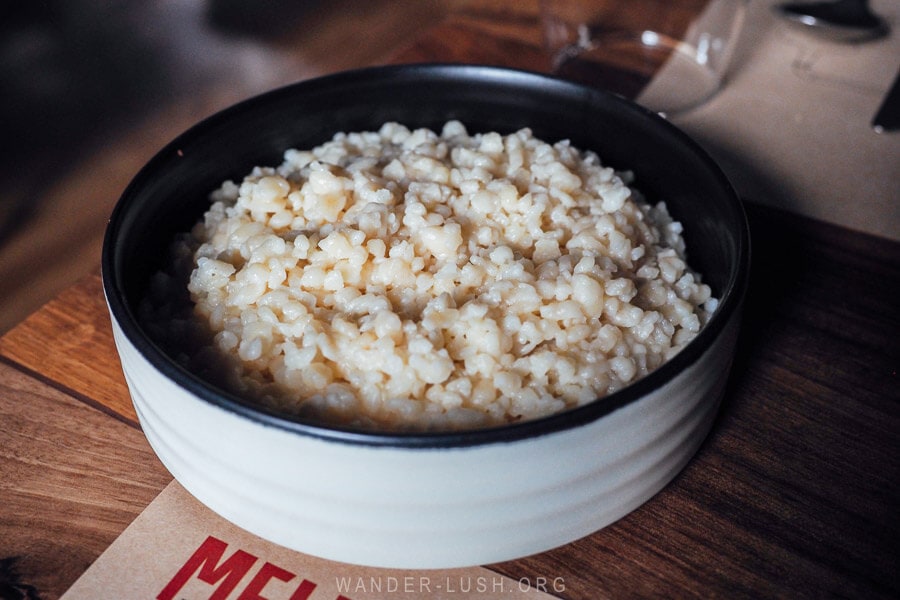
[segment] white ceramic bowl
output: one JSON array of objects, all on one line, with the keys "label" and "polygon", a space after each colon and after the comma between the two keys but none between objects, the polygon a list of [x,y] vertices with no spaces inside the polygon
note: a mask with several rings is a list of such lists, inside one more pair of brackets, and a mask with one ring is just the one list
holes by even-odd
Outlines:
[{"label": "white ceramic bowl", "polygon": [[[304,82],[249,100],[202,122],[168,145],[134,178],[111,216],[103,253],[103,282],[121,361],[144,433],[172,476],[205,505],[242,528],[286,547],[337,561],[392,568],[444,568],[497,562],[540,552],[590,534],[634,510],[664,487],[689,461],[709,431],[722,396],[734,350],[749,261],[749,238],[741,204],[720,170],[695,143],[660,117],[614,96],[535,74],[486,67],[425,65],[359,70]],[[195,377],[164,353],[140,325],[135,311],[175,232],[188,229],[203,213],[208,191],[260,164],[273,164],[288,146],[310,147],[337,132],[373,128],[388,120],[437,128],[450,117],[461,120],[473,131],[510,131],[527,125],[542,139],[570,139],[578,146],[595,150],[608,165],[634,170],[646,196],[665,198],[672,214],[683,223],[691,260],[721,301],[706,328],[677,357],[635,384],[586,406],[543,419],[498,428],[450,433],[383,434],[332,429],[273,414]]]}]

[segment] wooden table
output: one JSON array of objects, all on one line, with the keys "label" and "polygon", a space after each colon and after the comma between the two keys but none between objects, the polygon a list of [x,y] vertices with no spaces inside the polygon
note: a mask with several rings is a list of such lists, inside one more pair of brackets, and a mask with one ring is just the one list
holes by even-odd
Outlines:
[{"label": "wooden table", "polygon": [[[754,256],[752,278],[739,350],[722,411],[709,438],[684,472],[648,503],[605,530],[555,550],[488,568],[513,577],[563,578],[562,598],[695,597],[807,597],[900,598],[900,396],[898,382],[900,319],[900,244],[758,205],[748,201]],[[44,600],[58,597],[171,480],[140,432],[115,353],[98,272],[71,287],[0,339],[0,598],[6,586],[36,593]],[[478,13],[453,15],[397,55],[394,62],[445,60],[491,63],[538,69],[543,60],[533,22],[524,17],[498,23]]]}]

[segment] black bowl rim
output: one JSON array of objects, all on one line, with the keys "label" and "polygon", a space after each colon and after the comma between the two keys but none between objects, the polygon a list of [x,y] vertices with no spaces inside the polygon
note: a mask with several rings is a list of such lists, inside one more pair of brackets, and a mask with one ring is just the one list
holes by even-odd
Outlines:
[{"label": "black bowl rim", "polygon": [[[497,66],[445,63],[425,63],[369,67],[344,71],[296,82],[246,99],[205,118],[182,133],[160,150],[135,176],[122,193],[111,214],[104,237],[101,260],[102,283],[111,314],[126,337],[146,360],[167,378],[205,402],[262,425],[321,440],[361,446],[448,449],[518,441],[576,428],[592,423],[634,402],[672,381],[683,371],[702,357],[741,309],[749,279],[750,245],[749,225],[740,199],[721,168],[695,140],[658,114],[619,96],[538,72]],[[450,77],[472,81],[520,80],[533,84],[578,88],[584,95],[601,94],[620,104],[622,110],[636,112],[665,128],[702,162],[716,178],[731,201],[729,207],[740,227],[737,232],[738,265],[719,297],[719,304],[711,319],[691,342],[674,357],[646,376],[620,390],[587,404],[544,417],[505,425],[455,431],[369,431],[308,423],[259,406],[201,380],[166,355],[145,333],[127,302],[116,269],[113,250],[121,222],[128,209],[129,199],[153,173],[155,166],[190,139],[201,135],[216,124],[235,117],[247,108],[283,95],[364,78],[381,78],[385,80],[409,75]]]}]

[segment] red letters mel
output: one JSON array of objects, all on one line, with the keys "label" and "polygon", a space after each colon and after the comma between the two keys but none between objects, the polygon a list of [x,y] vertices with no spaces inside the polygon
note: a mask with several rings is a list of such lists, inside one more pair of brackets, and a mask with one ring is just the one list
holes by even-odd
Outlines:
[{"label": "red letters mel", "polygon": [[[259,561],[258,557],[239,549],[223,561],[228,544],[209,535],[157,596],[157,600],[175,600],[179,591],[193,578],[211,585],[211,592],[207,600],[225,600],[234,592],[241,581]],[[262,594],[264,588],[272,580],[288,583],[295,579],[297,575],[269,562],[265,562],[240,592],[236,600],[268,600]],[[291,584],[292,593],[288,600],[309,600],[317,585],[306,579],[302,579],[295,589]]]}]

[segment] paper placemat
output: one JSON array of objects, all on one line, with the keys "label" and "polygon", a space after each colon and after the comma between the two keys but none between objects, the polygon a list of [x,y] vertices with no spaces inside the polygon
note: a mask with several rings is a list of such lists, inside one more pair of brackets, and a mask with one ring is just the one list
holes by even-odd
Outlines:
[{"label": "paper placemat", "polygon": [[94,600],[98,598],[176,600],[394,600],[401,598],[427,598],[439,600],[479,599],[542,600],[557,598],[554,594],[566,591],[562,577],[540,577],[516,580],[481,567],[440,570],[397,570],[363,567],[338,563],[299,553],[265,541],[241,529],[215,514],[197,501],[179,484],[173,481],[157,497],[107,549],[63,596],[62,600]]},{"label": "paper placemat", "polygon": [[893,25],[891,36],[868,43],[845,44],[823,41],[790,27],[775,16],[771,8],[778,0],[750,3],[740,51],[723,90],[709,102],[696,110],[673,118],[673,122],[699,141],[721,165],[743,198],[878,236],[900,241],[900,132],[877,134],[870,123],[900,69],[900,3],[892,0],[874,0],[870,6]]}]

